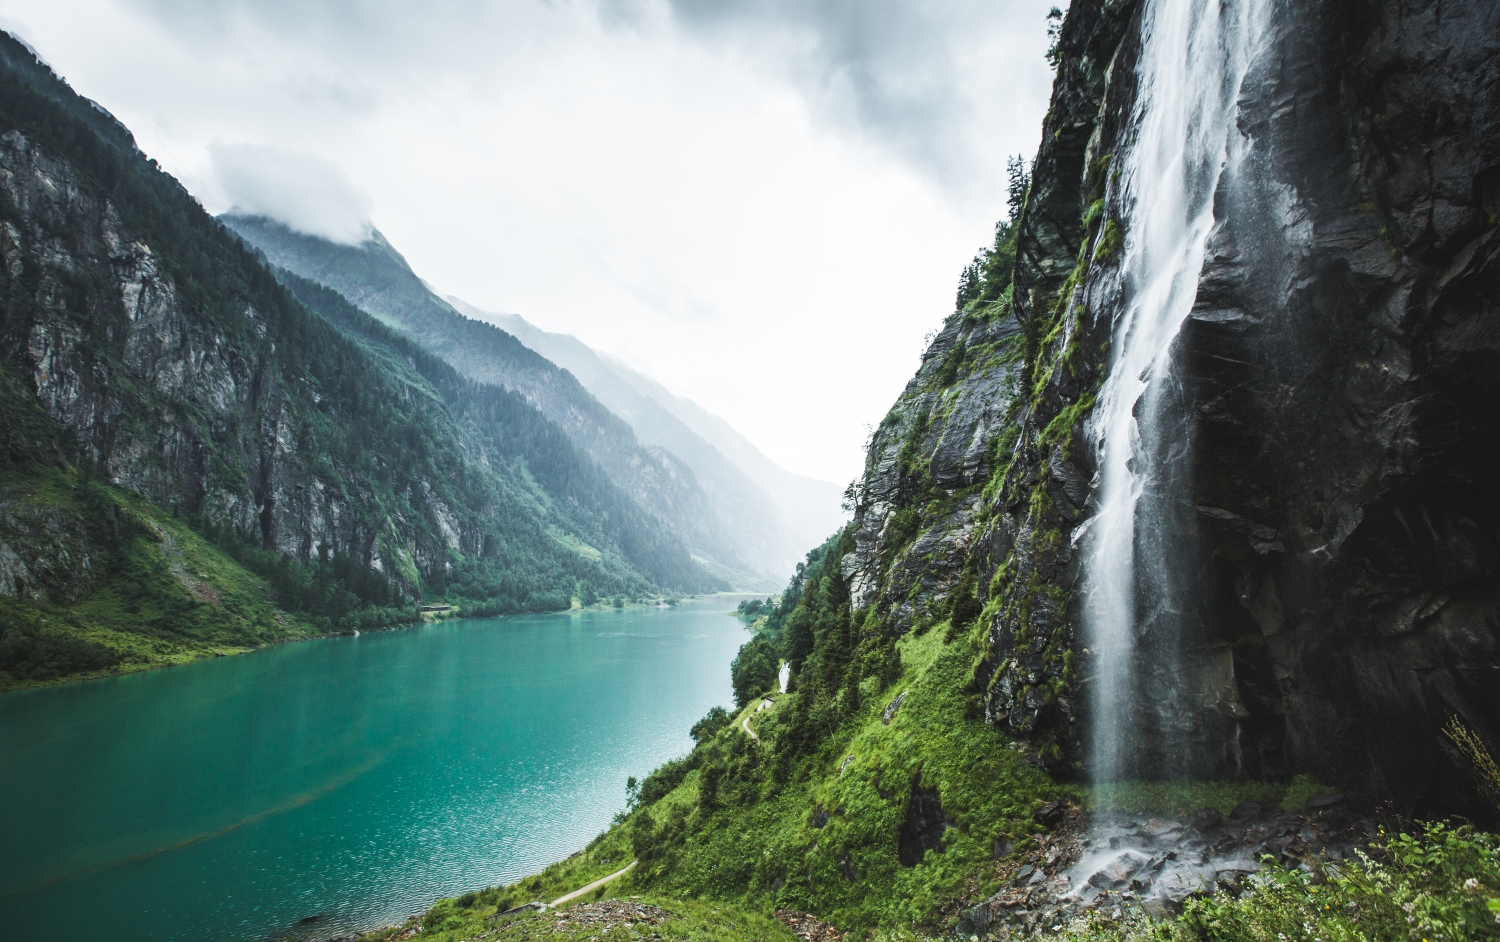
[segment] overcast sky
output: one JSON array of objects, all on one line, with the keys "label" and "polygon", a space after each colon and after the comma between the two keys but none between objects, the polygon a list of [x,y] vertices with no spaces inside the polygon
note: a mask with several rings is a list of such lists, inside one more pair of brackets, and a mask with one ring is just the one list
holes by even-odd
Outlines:
[{"label": "overcast sky", "polygon": [[951,311],[958,274],[1005,211],[1005,157],[1034,152],[1049,90],[1045,14],[1055,0],[430,0],[418,4],[394,0],[0,0],[0,25],[28,41],[77,91],[102,103],[214,213],[234,206],[278,216],[297,228],[351,241],[377,226],[431,285],[481,308],[520,314],[545,329],[576,334],[723,416],[786,468],[844,484],[859,473],[868,426],[878,423],[917,366],[924,336]]}]

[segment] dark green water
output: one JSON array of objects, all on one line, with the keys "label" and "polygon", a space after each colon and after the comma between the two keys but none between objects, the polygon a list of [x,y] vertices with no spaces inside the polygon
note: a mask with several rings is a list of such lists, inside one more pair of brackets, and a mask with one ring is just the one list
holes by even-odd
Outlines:
[{"label": "dark green water", "polygon": [[689,749],[688,727],[713,705],[731,703],[727,665],[746,636],[723,598],[658,609],[487,619],[278,646],[246,655],[84,684],[0,695],[0,937],[16,940],[256,940],[296,933],[319,936],[396,922],[442,897],[513,880],[581,848],[624,806],[626,776],[639,776]]}]

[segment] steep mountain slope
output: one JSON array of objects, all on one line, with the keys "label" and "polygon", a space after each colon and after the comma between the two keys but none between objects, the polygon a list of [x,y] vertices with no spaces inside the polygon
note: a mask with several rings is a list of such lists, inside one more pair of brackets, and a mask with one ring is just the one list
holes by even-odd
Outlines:
[{"label": "steep mountain slope", "polygon": [[[0,590],[35,605],[75,601],[91,592],[90,571],[114,573],[139,555],[124,530],[101,538],[87,508],[139,495],[273,575],[279,598],[334,629],[361,605],[387,606],[449,590],[511,610],[563,607],[574,593],[638,595],[654,586],[692,590],[715,586],[676,539],[614,486],[555,426],[513,393],[464,381],[442,362],[351,309],[337,316],[354,341],[299,303],[171,178],[142,156],[120,124],[75,94],[10,37],[0,37],[0,89],[0,337],[7,484]],[[73,547],[72,580],[39,575],[55,568],[59,545]],[[133,510],[132,531],[146,529],[156,509]],[[89,498],[96,475],[114,490]],[[290,575],[278,555],[301,565]]]},{"label": "steep mountain slope", "polygon": [[788,575],[807,546],[817,542],[842,522],[839,487],[781,469],[722,419],[609,356],[599,354],[573,336],[542,331],[518,315],[487,313],[451,296],[446,300],[466,316],[497,324],[532,349],[573,374],[606,407],[629,423],[641,442],[662,447],[687,462],[741,539],[747,557],[766,571]]},{"label": "steep mountain slope", "polygon": [[726,421],[689,399],[675,395],[654,380],[606,356],[606,360],[625,381],[650,398],[726,457],[770,495],[789,519],[788,525],[797,536],[797,547],[800,552],[840,526],[848,518],[842,508],[843,486],[788,471],[774,462]]},{"label": "steep mountain slope", "polygon": [[271,219],[227,214],[220,220],[276,266],[336,290],[357,305],[442,357],[470,379],[511,388],[562,428],[579,448],[594,459],[618,485],[673,530],[693,551],[742,581],[749,566],[727,521],[722,519],[688,465],[659,447],[642,446],[628,425],[598,402],[575,378],[494,325],[467,318],[432,293],[378,231],[361,245],[349,246],[298,233]]}]

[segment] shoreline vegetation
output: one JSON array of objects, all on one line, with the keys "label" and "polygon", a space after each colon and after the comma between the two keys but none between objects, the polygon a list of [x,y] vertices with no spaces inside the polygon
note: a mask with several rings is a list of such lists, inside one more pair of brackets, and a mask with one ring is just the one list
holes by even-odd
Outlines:
[{"label": "shoreline vegetation", "polygon": [[[50,599],[44,588],[33,595],[0,595],[0,693],[81,683],[256,651],[275,644],[413,627],[444,621],[521,614],[561,614],[675,606],[686,600],[711,597],[742,598],[749,592],[685,593],[599,597],[592,592],[571,594],[568,607],[513,611],[490,600],[438,597],[405,604],[362,604],[364,594],[345,591],[333,566],[298,565],[161,509],[135,493],[94,479],[86,469],[67,470],[40,479],[5,476],[0,487],[40,518],[60,514],[90,519],[92,532],[77,545],[58,547],[59,560],[80,565],[89,572],[74,595]],[[337,624],[315,610],[343,591]]]}]

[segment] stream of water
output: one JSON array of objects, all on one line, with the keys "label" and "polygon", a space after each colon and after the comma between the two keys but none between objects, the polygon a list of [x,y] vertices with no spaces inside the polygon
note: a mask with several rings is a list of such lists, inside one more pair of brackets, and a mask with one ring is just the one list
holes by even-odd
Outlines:
[{"label": "stream of water", "polygon": [[[1092,416],[1091,431],[1098,454],[1098,509],[1084,539],[1085,628],[1096,666],[1091,686],[1088,766],[1094,781],[1107,782],[1126,777],[1172,777],[1181,770],[1160,767],[1181,752],[1170,748],[1174,716],[1180,716],[1177,656],[1184,612],[1191,606],[1180,560],[1173,557],[1182,522],[1175,518],[1185,497],[1191,450],[1190,417],[1176,414],[1171,348],[1191,310],[1213,220],[1214,191],[1248,143],[1235,128],[1236,100],[1266,22],[1271,0],[1148,0],[1144,13],[1133,143],[1119,159],[1118,199],[1126,222],[1121,267],[1123,302],[1113,328],[1110,369]],[[1145,737],[1159,744],[1153,756],[1144,756],[1138,746]]]}]

